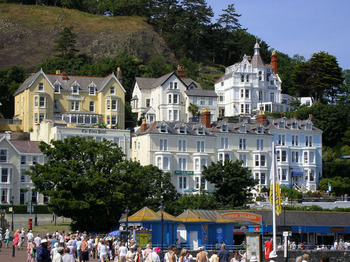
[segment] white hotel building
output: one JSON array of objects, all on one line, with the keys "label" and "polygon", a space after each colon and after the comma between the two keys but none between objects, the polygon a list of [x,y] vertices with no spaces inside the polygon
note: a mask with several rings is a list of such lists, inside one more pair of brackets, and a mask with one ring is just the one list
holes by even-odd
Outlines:
[{"label": "white hotel building", "polygon": [[143,165],[153,164],[166,172],[170,172],[172,176],[172,182],[180,193],[197,193],[202,188],[211,191],[215,187],[202,179],[202,166],[207,166],[214,162],[226,159],[243,161],[243,166],[248,167],[255,179],[259,180],[258,189],[269,186],[269,180],[272,152],[272,141],[276,143],[278,173],[282,184],[289,187],[293,185],[306,190],[316,190],[319,179],[322,174],[322,132],[313,126],[311,121],[279,119],[267,119],[262,116],[256,121],[245,119],[236,123],[229,123],[222,121],[210,126],[210,116],[204,117],[202,112],[202,123],[191,123],[158,121],[148,124],[144,122],[132,137],[132,159],[138,161]]}]

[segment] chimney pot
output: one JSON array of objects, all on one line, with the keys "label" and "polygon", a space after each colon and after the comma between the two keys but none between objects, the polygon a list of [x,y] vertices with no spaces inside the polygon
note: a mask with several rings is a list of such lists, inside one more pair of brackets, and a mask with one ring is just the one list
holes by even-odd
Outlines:
[{"label": "chimney pot", "polygon": [[201,123],[203,123],[207,128],[211,127],[211,116],[209,108],[203,108],[201,115]]},{"label": "chimney pot", "polygon": [[278,63],[277,52],[275,51],[273,51],[271,57],[271,64],[273,67],[274,73],[277,74],[278,70]]},{"label": "chimney pot", "polygon": [[146,120],[144,117],[142,120],[141,129],[142,134],[143,133],[147,130],[147,125]]}]

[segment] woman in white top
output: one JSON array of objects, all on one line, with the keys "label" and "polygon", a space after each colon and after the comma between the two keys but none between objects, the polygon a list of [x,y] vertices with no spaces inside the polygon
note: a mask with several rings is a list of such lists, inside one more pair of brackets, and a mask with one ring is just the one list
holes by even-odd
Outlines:
[{"label": "woman in white top", "polygon": [[110,255],[109,248],[106,244],[104,240],[103,241],[102,239],[101,244],[99,247],[99,251],[101,262],[105,262],[107,257],[111,256]]}]

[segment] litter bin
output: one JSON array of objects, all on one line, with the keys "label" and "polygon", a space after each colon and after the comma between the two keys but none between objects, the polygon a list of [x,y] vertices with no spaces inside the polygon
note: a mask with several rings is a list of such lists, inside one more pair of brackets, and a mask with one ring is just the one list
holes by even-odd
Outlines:
[{"label": "litter bin", "polygon": [[32,220],[34,219],[30,218],[28,220],[28,230],[32,230]]}]

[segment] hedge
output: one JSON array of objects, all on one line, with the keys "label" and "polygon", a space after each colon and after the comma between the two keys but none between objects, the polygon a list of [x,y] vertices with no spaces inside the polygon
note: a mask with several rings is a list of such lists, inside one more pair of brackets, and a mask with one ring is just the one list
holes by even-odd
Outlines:
[{"label": "hedge", "polygon": [[[28,206],[29,205],[14,205],[14,213],[19,214],[28,214],[27,210]],[[50,214],[52,213],[49,208],[48,205],[37,205],[37,214]],[[10,206],[11,207],[13,206],[10,204],[2,204],[1,206],[0,204],[0,209],[5,209],[6,211],[6,213],[11,213],[9,210]],[[33,205],[33,212],[31,213],[35,213],[35,205]]]}]

